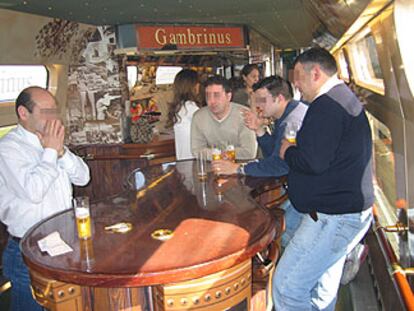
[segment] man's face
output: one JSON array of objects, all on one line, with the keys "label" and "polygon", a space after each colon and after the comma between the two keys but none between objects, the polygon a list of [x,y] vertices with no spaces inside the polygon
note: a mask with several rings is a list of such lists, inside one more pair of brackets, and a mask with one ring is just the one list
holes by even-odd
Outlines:
[{"label": "man's face", "polygon": [[263,117],[273,117],[279,113],[277,112],[281,109],[278,98],[273,96],[272,95],[267,88],[264,87],[256,90],[253,95],[253,98],[254,104],[262,114],[260,115]]},{"label": "man's face", "polygon": [[312,102],[314,98],[317,94],[317,88],[313,80],[313,74],[314,68],[312,67],[308,68],[308,71],[301,63],[297,63],[294,68],[294,83],[300,92],[304,100],[308,102]]},{"label": "man's face", "polygon": [[216,118],[220,119],[225,116],[230,107],[231,93],[232,92],[226,93],[222,85],[213,84],[206,87],[205,91],[206,97],[206,101],[209,109],[213,114]]},{"label": "man's face", "polygon": [[46,122],[50,120],[54,120],[59,118],[59,112],[57,108],[56,103],[53,97],[49,93],[45,92],[32,94],[32,100],[36,102],[33,108],[31,113],[29,112],[27,113],[27,117],[23,120],[25,128],[32,132],[38,132],[43,135],[46,123]]}]

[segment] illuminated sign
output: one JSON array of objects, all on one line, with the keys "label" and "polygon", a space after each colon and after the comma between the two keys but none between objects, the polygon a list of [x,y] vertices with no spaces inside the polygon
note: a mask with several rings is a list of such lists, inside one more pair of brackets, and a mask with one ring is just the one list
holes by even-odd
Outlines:
[{"label": "illuminated sign", "polygon": [[197,50],[209,48],[210,49],[235,48],[245,48],[246,45],[243,27],[210,26],[210,25],[203,26],[183,25],[158,25],[154,26],[142,25],[136,25],[136,32],[139,51],[140,50]]}]

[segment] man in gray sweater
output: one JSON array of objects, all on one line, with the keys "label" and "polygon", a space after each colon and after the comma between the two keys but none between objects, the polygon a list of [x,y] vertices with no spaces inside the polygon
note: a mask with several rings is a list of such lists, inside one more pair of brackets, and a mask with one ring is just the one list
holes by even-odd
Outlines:
[{"label": "man in gray sweater", "polygon": [[241,112],[244,106],[231,102],[231,89],[229,83],[224,77],[218,76],[213,76],[206,81],[205,88],[207,107],[200,108],[193,116],[191,128],[191,151],[196,158],[200,151],[205,150],[210,159],[212,147],[224,148],[232,144],[235,149],[236,159],[252,159],[256,157],[257,147],[255,133],[245,126]]}]

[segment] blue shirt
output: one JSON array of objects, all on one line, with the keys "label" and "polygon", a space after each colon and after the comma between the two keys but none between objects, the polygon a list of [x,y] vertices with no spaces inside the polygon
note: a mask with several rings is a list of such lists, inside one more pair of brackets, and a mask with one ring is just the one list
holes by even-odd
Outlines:
[{"label": "blue shirt", "polygon": [[274,124],[274,128],[271,135],[267,133],[262,136],[257,138],[258,143],[263,153],[264,158],[253,162],[249,162],[244,168],[245,173],[246,175],[262,177],[278,177],[288,174],[289,168],[285,161],[279,157],[279,153],[281,142],[284,137],[284,132],[287,122],[294,122],[301,124],[307,110],[307,106],[300,102],[293,100],[288,103],[288,104],[283,114]]}]

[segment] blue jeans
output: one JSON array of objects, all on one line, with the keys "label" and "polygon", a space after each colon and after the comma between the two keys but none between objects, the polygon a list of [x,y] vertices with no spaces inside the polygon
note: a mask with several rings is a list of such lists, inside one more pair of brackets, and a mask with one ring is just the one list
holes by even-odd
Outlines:
[{"label": "blue jeans", "polygon": [[303,218],[307,215],[306,214],[300,213],[293,207],[290,201],[291,200],[287,200],[279,207],[284,210],[285,228],[281,238],[281,244],[284,249],[292,238],[295,232],[301,223]]},{"label": "blue jeans", "polygon": [[24,262],[17,242],[11,239],[9,239],[7,246],[3,253],[3,275],[10,280],[12,284],[11,293],[11,311],[40,311],[44,309],[34,300],[31,292],[30,283],[30,279],[28,269]]},{"label": "blue jeans", "polygon": [[289,243],[276,267],[272,282],[272,293],[274,306],[276,311],[327,310],[334,310],[336,301],[337,290],[338,290],[346,255],[350,252],[363,237],[369,228],[372,218],[372,210],[368,209],[360,213],[333,215],[318,213],[318,222],[314,221],[310,216],[305,214],[301,222]]}]

